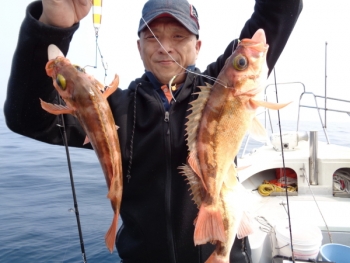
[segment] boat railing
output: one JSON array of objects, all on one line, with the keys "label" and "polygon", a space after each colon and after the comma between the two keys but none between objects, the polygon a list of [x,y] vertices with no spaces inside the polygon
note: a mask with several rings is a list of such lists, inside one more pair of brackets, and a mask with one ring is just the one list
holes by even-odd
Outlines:
[{"label": "boat railing", "polygon": [[[282,85],[293,85],[291,84],[297,85],[302,88],[302,92],[300,93],[304,93],[306,92],[305,85],[301,82],[282,82],[284,83],[270,84],[269,84],[265,87],[264,92],[264,100],[268,102],[268,98],[267,94],[268,94],[267,90],[272,87],[275,87],[275,94],[276,92],[276,87]],[[267,120],[269,120],[270,128],[272,133],[273,133],[273,129],[272,120],[270,113],[270,110],[265,108],[263,112],[264,112],[265,128],[267,127]],[[299,102],[300,104],[300,99]],[[298,118],[299,120],[299,115]]]},{"label": "boat railing", "polygon": [[[349,104],[349,110],[350,108],[350,101],[348,100],[341,99],[324,96],[316,95],[312,92],[307,92],[305,86],[302,82],[283,82],[285,83],[269,84],[265,87],[264,94],[264,98],[267,102],[268,99],[267,94],[267,90],[271,87],[275,87],[275,93],[278,86],[283,85],[292,85],[290,84],[298,85],[302,90],[299,98],[298,109],[297,123],[296,132],[299,132],[300,112],[301,108],[309,108],[317,110],[320,122],[328,144],[330,144],[329,138],[326,130],[327,124],[327,112],[330,111],[334,112],[345,113],[350,116],[350,111],[331,108],[327,107],[327,101],[336,101]],[[267,127],[267,121],[269,121],[271,131],[273,134],[273,129],[272,120],[269,109],[265,109],[259,114],[264,114],[265,128]],[[310,105],[302,104],[302,100],[306,95],[310,95],[313,97],[314,105]],[[241,154],[242,158],[244,156],[248,144],[250,140],[250,137],[248,133],[243,150]],[[324,107],[319,107],[317,100],[318,98],[324,100]],[[324,122],[322,119],[320,110],[324,110]]]},{"label": "boat railing", "polygon": [[[324,99],[325,101],[325,105],[327,105],[326,100],[335,101],[349,103],[350,106],[350,101],[341,99],[328,97],[324,96],[316,95],[312,92],[306,92],[304,91],[300,96],[298,110],[298,112],[297,131],[299,130],[300,110],[302,107],[307,108],[316,109],[318,113],[319,119],[320,121],[328,144],[330,144],[329,138],[326,130],[327,124],[327,111],[337,112],[346,113],[350,116],[350,111],[328,108],[327,106],[323,107],[318,106],[317,99],[318,98]],[[315,106],[312,106],[301,104],[301,101],[304,95],[310,95],[312,96],[314,100]],[[320,110],[324,110],[325,114],[324,121],[322,119],[321,115]]]}]

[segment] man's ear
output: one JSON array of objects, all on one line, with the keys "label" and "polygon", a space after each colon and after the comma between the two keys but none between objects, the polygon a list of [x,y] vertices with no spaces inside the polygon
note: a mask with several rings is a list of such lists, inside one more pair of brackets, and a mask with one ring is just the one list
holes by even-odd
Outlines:
[{"label": "man's ear", "polygon": [[141,50],[141,48],[140,39],[137,40],[137,45],[141,59],[142,59]]},{"label": "man's ear", "polygon": [[201,40],[196,40],[196,47],[195,45],[196,51],[196,59],[197,59],[201,46],[202,43]]}]

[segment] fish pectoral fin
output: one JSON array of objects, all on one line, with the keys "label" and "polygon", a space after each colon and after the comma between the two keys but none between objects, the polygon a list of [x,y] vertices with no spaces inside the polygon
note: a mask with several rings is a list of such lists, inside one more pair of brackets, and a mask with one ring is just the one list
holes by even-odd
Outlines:
[{"label": "fish pectoral fin", "polygon": [[237,172],[236,168],[234,164],[233,163],[230,167],[228,172],[225,178],[224,179],[224,183],[226,187],[232,189],[237,185],[238,181],[237,176]]},{"label": "fish pectoral fin", "polygon": [[115,127],[117,131],[120,127],[116,125],[115,126]]},{"label": "fish pectoral fin", "polygon": [[40,99],[41,105],[42,108],[48,112],[55,115],[66,114],[70,114],[74,115],[74,109],[73,109],[69,107],[64,105],[60,105],[48,103]]},{"label": "fish pectoral fin", "polygon": [[268,141],[267,131],[266,130],[260,122],[256,117],[254,117],[252,123],[252,124],[249,131],[253,139],[261,142],[265,142]]},{"label": "fish pectoral fin", "polygon": [[115,213],[110,227],[106,234],[105,235],[105,243],[110,252],[111,253],[112,253],[114,249],[116,236],[118,221],[118,213]]},{"label": "fish pectoral fin", "polygon": [[109,85],[103,94],[103,97],[107,99],[108,97],[118,89],[119,81],[119,77],[116,73],[115,76],[115,77],[111,84]]},{"label": "fish pectoral fin", "polygon": [[236,168],[238,170],[236,171],[241,171],[253,165],[250,164],[249,165],[241,166],[240,166]]},{"label": "fish pectoral fin", "polygon": [[278,110],[283,108],[291,103],[292,102],[284,103],[274,103],[265,101],[250,99],[250,103],[251,105],[255,105],[257,107],[263,107],[274,110]]},{"label": "fish pectoral fin", "polygon": [[241,239],[253,233],[254,232],[252,226],[253,224],[251,215],[248,212],[244,211],[242,217],[237,233],[237,238]]},{"label": "fish pectoral fin", "polygon": [[207,188],[203,179],[203,175],[202,175],[198,161],[198,160],[195,153],[194,152],[190,152],[188,159],[188,163],[191,168],[197,176],[201,179],[204,188],[207,192]]},{"label": "fish pectoral fin", "polygon": [[89,142],[90,144],[90,140],[88,136],[86,136],[84,141],[83,144],[84,145],[88,144]]},{"label": "fish pectoral fin", "polygon": [[203,203],[200,208],[198,216],[196,223],[194,234],[194,241],[195,245],[205,244],[208,242],[215,241],[226,242],[225,230],[221,214],[219,208],[213,205],[207,205]]}]

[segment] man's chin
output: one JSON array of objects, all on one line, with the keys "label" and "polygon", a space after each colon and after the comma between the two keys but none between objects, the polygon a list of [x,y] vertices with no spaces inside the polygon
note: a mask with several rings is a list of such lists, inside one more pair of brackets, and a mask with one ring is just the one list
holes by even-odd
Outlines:
[{"label": "man's chin", "polygon": [[153,73],[158,80],[159,81],[163,84],[168,84],[171,79],[176,75],[179,73],[171,73],[167,72],[163,74],[160,72],[159,72],[156,74]]},{"label": "man's chin", "polygon": [[180,80],[180,79],[184,78],[184,71],[178,69],[170,71],[170,70],[165,71],[164,69],[162,70],[160,70],[155,73],[153,71],[153,73],[155,76],[161,83],[168,84],[170,80],[174,78],[175,75],[176,77],[173,81],[174,83],[178,83]]}]

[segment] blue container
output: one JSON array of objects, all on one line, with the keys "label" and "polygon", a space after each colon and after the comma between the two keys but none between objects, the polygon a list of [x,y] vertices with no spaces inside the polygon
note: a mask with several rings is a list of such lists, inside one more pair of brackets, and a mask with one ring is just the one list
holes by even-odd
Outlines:
[{"label": "blue container", "polygon": [[323,260],[328,262],[343,263],[349,263],[350,261],[350,247],[345,245],[330,243],[331,244],[326,244],[320,247],[320,254]]}]

